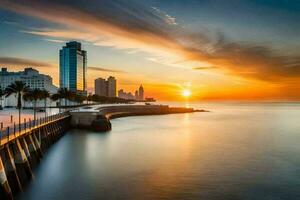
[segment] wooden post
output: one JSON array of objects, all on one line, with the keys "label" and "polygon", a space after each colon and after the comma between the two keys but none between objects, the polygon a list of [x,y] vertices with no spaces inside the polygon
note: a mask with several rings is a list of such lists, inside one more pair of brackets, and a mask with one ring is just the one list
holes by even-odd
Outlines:
[{"label": "wooden post", "polygon": [[13,129],[14,133],[15,138],[16,136],[16,126],[14,121],[14,127]]},{"label": "wooden post", "polygon": [[8,126],[7,128],[7,141],[9,141],[9,136],[10,132],[9,134],[10,131]]},{"label": "wooden post", "polygon": [[24,118],[24,127],[26,133],[26,118]]}]

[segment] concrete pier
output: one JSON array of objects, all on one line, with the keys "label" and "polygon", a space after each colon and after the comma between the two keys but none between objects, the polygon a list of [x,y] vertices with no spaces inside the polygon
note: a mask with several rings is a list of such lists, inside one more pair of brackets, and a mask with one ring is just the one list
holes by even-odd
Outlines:
[{"label": "concrete pier", "polygon": [[96,108],[95,107],[91,108],[82,109],[70,112],[71,118],[71,126],[74,128],[80,128],[91,129],[95,131],[109,131],[111,128],[110,120],[115,118],[131,116],[148,115],[160,115],[169,114],[184,113],[201,112],[205,112],[205,110],[194,110],[193,108],[175,107],[170,107],[166,105],[114,105],[110,106],[103,106]]},{"label": "concrete pier", "polygon": [[[36,130],[38,131],[34,133],[36,134],[33,134],[31,138],[32,138],[31,141],[33,142],[31,142],[34,149],[33,149],[35,152],[35,154],[39,161],[43,156],[43,154],[41,149],[41,145],[39,141],[38,140],[36,135],[39,134],[40,134],[40,130]],[[30,135],[29,136],[30,138]]]},{"label": "concrete pier", "polygon": [[[41,160],[44,152],[68,130],[70,122],[70,115],[67,113],[63,113],[33,122],[21,124],[21,130],[16,131],[15,127],[6,131],[0,132],[0,200],[13,199],[14,195],[22,191],[24,186],[28,183],[28,181],[34,178],[32,170]],[[42,144],[47,147],[42,150]]]},{"label": "concrete pier", "polygon": [[12,147],[13,157],[17,171],[21,184],[24,184],[32,178],[33,178],[33,174],[29,163],[25,154],[24,150],[21,146],[19,139],[18,137],[12,144]]},{"label": "concrete pier", "polygon": [[33,166],[32,161],[32,157],[31,157],[27,143],[24,137],[22,137],[19,139],[22,149],[23,149],[26,156],[27,160],[30,164],[30,166]]},{"label": "concrete pier", "polygon": [[32,139],[32,137],[30,134],[24,137],[24,138],[27,144],[28,148],[31,158],[31,166],[34,167],[39,163],[40,159],[39,154],[38,156],[35,144]]}]

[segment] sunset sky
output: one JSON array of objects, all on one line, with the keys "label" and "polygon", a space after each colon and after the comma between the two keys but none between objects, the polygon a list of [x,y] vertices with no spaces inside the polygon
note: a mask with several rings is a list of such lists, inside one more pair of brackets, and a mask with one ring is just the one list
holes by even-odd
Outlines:
[{"label": "sunset sky", "polygon": [[152,96],[161,100],[184,100],[181,94],[183,90],[191,90],[190,100],[266,100],[273,101],[300,100],[300,1],[294,0],[195,0],[91,0],[87,1],[81,0],[38,1],[24,0],[0,0],[0,66],[8,67],[11,71],[20,70],[27,66],[35,67],[42,72],[52,76],[56,85],[58,81],[59,50],[66,41],[75,40],[82,42],[84,48],[88,54],[88,85],[89,91],[93,91],[94,79],[100,77],[104,78],[113,75],[118,79],[118,88],[133,92],[142,82],[146,92],[146,96]]}]

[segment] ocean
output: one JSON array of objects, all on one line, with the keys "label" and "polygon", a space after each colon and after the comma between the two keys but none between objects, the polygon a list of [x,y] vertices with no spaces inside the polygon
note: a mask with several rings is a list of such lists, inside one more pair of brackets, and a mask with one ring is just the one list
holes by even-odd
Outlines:
[{"label": "ocean", "polygon": [[294,103],[194,103],[187,106],[206,109],[211,112],[150,116],[127,117],[112,120],[112,131],[105,133],[99,133],[81,130],[71,130],[48,150],[40,164],[34,171],[35,178],[18,198],[24,200],[97,199],[168,200],[281,200],[300,199],[300,104]]}]

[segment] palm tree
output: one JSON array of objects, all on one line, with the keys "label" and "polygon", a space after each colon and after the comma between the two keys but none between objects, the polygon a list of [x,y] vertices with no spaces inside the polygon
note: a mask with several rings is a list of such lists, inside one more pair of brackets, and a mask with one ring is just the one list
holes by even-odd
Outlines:
[{"label": "palm tree", "polygon": [[[61,101],[61,97],[60,94],[56,93],[54,95],[53,93],[50,97],[51,101],[57,101],[57,100]],[[58,107],[59,109],[59,114],[61,110],[61,104],[60,102]]]},{"label": "palm tree", "polygon": [[83,102],[86,98],[86,96],[80,95],[79,94],[75,94],[73,98],[75,102],[77,102],[79,105],[83,103]]},{"label": "palm tree", "polygon": [[75,92],[68,90],[66,94],[66,99],[73,102],[78,103],[78,100],[77,102],[78,98],[78,94],[75,93]]},{"label": "palm tree", "polygon": [[50,93],[46,90],[42,90],[41,93],[41,99],[44,99],[44,104],[45,118],[47,115],[46,109],[47,105],[47,98],[51,97],[50,96]]},{"label": "palm tree", "polygon": [[52,95],[51,98],[51,100],[55,101],[59,100],[60,104],[59,102],[59,109],[60,109],[62,105],[61,104],[61,100],[64,99],[65,99],[65,107],[67,104],[66,100],[73,100],[73,99],[75,95],[75,93],[70,91],[66,88],[60,88],[57,92],[57,93]]},{"label": "palm tree", "polygon": [[22,103],[22,99],[23,95],[24,95],[28,92],[29,88],[24,82],[20,81],[15,81],[15,82],[9,85],[5,90],[5,97],[9,97],[10,95],[15,94],[17,95],[17,107],[19,111],[19,131],[21,127],[21,115]]},{"label": "palm tree", "polygon": [[72,100],[73,96],[73,93],[66,88],[60,88],[57,93],[58,94],[60,98],[58,99],[65,99],[65,107],[66,105],[67,107],[67,102],[66,100]]},{"label": "palm tree", "polygon": [[34,90],[29,90],[23,97],[24,100],[27,101],[33,101],[34,118],[34,123],[35,125],[36,118],[36,114],[37,104],[38,100],[41,100],[42,98],[43,93],[42,90],[38,89],[32,89]]},{"label": "palm tree", "polygon": [[93,101],[93,95],[91,94],[89,94],[86,99],[87,100],[87,104],[89,104],[89,102]]}]

